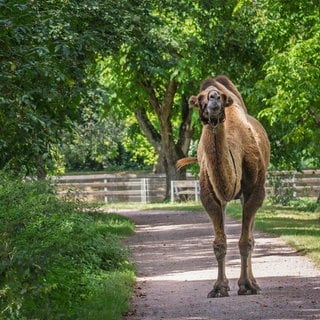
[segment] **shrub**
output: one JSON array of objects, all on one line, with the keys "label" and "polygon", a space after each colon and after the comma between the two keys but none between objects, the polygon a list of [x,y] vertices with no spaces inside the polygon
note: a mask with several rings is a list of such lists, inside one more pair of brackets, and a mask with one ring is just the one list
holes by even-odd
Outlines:
[{"label": "shrub", "polygon": [[[128,260],[128,251],[119,243],[119,235],[132,232],[133,226],[127,219],[114,215],[100,213],[96,210],[91,211],[78,203],[68,202],[58,199],[54,191],[47,182],[20,181],[0,174],[0,253],[1,257],[0,266],[0,316],[4,319],[92,319],[87,308],[97,303],[100,304],[102,291],[107,296],[106,284],[113,279],[122,280],[127,288],[133,278],[133,269]],[[129,294],[123,300],[125,309],[125,302],[128,298]],[[122,273],[127,276],[120,277]],[[94,319],[98,319],[94,314]]]},{"label": "shrub", "polygon": [[271,189],[271,193],[269,197],[273,205],[274,204],[289,205],[290,202],[295,199],[293,186],[288,180],[287,174],[283,174],[279,173],[276,175],[269,175],[269,182]]}]

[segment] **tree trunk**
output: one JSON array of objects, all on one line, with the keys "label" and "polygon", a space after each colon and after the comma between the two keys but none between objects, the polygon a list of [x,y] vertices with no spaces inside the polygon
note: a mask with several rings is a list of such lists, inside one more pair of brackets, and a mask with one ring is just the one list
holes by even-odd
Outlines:
[{"label": "tree trunk", "polygon": [[191,124],[192,109],[189,108],[187,99],[183,95],[181,106],[181,122],[179,128],[178,140],[175,144],[174,134],[172,124],[172,111],[174,103],[174,98],[177,91],[177,83],[172,79],[167,85],[162,102],[160,103],[156,93],[150,82],[144,84],[148,90],[149,94],[149,103],[155,111],[159,120],[160,128],[159,133],[149,120],[145,108],[143,107],[135,112],[135,115],[141,129],[155,149],[158,155],[158,162],[155,169],[157,173],[164,172],[166,176],[166,187],[165,200],[170,200],[171,184],[171,180],[181,180],[186,178],[186,169],[177,170],[176,165],[177,160],[186,156],[189,148],[193,131],[190,124]]},{"label": "tree trunk", "polygon": [[[161,149],[163,153],[164,157],[163,158],[166,177],[166,189],[165,200],[170,200],[171,184],[171,180],[180,180],[186,178],[186,170],[178,171],[176,167],[176,161],[185,156],[183,152],[181,147],[184,141],[180,141],[179,143],[175,144],[174,140],[172,122],[172,111],[174,102],[174,98],[177,90],[177,83],[172,79],[168,84],[163,101],[161,105],[161,109],[157,111],[160,123],[161,143]],[[182,134],[179,138],[183,138]],[[180,129],[181,130],[181,124]]]},{"label": "tree trunk", "polygon": [[188,99],[185,95],[182,96],[181,109],[181,117],[182,119],[179,132],[179,139],[177,145],[181,150],[183,154],[184,157],[186,157],[188,153],[193,133],[194,130],[191,126],[192,114],[192,110],[189,106]]},{"label": "tree trunk", "polygon": [[47,174],[45,167],[45,164],[43,159],[40,155],[38,158],[36,172],[36,176],[38,180],[42,180],[46,178]]}]

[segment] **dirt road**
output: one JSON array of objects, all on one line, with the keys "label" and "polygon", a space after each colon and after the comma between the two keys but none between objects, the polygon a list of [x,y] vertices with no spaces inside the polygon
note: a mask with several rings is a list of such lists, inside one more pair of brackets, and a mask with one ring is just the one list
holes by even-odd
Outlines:
[{"label": "dirt road", "polygon": [[137,228],[136,234],[125,241],[132,251],[138,272],[137,287],[132,303],[132,311],[127,315],[126,320],[201,320],[222,319],[229,320],[270,319],[320,319],[320,270],[315,268],[311,262],[286,246],[280,239],[266,234],[255,232],[256,238],[256,244],[253,262],[253,268],[255,276],[262,290],[259,295],[247,296],[237,296],[237,282],[240,272],[240,259],[237,244],[240,232],[240,223],[229,218],[227,220],[228,247],[227,260],[227,274],[230,284],[230,297],[223,298],[207,299],[207,293],[212,289],[213,281],[218,273],[212,249],[212,227],[205,213],[193,212],[149,211],[133,211],[123,213],[135,221]]}]

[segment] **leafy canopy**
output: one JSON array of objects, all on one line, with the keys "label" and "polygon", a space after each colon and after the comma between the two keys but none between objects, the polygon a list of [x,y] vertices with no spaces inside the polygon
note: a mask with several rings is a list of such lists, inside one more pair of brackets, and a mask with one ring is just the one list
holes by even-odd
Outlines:
[{"label": "leafy canopy", "polygon": [[138,1],[104,1],[100,0],[88,1],[63,0],[29,1],[25,0],[9,1],[0,0],[0,126],[1,130],[0,141],[0,168],[8,167],[15,170],[43,175],[46,170],[50,169],[50,162],[53,157],[52,148],[61,138],[61,130],[72,127],[72,123],[81,117],[81,108],[86,105],[95,105],[95,96],[99,95],[95,81],[91,75],[92,67],[98,54],[117,51],[121,43],[129,42],[135,37],[141,14],[141,8]]},{"label": "leafy canopy", "polygon": [[[302,165],[320,165],[320,160],[318,156],[320,151],[318,142],[320,138],[320,100],[319,96],[320,84],[320,58],[319,54],[320,44],[320,9],[317,1],[292,1],[288,2],[270,0],[266,1],[257,1],[257,5],[251,8],[253,27],[257,35],[257,40],[260,46],[265,49],[265,62],[263,67],[264,77],[256,83],[255,90],[251,102],[264,105],[259,115],[267,127],[272,145],[272,163],[279,168],[293,167],[298,168]],[[251,2],[245,1],[247,8],[251,6]]]}]

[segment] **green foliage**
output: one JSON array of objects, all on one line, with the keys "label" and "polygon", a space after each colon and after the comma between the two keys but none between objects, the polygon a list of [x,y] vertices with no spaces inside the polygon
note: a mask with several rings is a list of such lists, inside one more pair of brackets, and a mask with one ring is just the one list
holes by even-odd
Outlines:
[{"label": "green foliage", "polygon": [[107,1],[97,0],[91,1],[59,0],[31,1],[27,0],[11,1],[0,0],[0,7],[0,126],[1,130],[0,143],[0,168],[6,167],[17,171],[44,176],[46,171],[50,170],[55,159],[51,148],[60,141],[62,130],[71,128],[73,122],[79,120],[83,106],[101,104],[101,96],[98,90],[94,90],[97,84],[91,72],[98,55],[116,51],[121,43],[138,36],[137,23],[137,15],[141,10],[138,1]]},{"label": "green foliage", "polygon": [[[148,156],[147,162],[158,160],[164,162],[163,166],[174,176],[174,164],[177,159],[187,155],[192,133],[194,133],[193,140],[198,138],[201,125],[200,121],[191,121],[191,113],[187,105],[188,97],[197,91],[201,81],[208,76],[226,73],[236,82],[243,86],[243,92],[250,92],[255,74],[260,71],[261,60],[253,34],[247,27],[249,22],[245,15],[240,16],[234,13],[235,1],[196,2],[186,0],[182,1],[150,1],[144,5],[149,9],[140,26],[143,31],[140,38],[133,39],[130,43],[124,43],[118,53],[102,58],[98,63],[98,69],[101,76],[101,82],[109,93],[106,106],[106,114],[116,113],[121,117],[129,119],[131,125],[127,133],[126,147],[136,155]],[[135,122],[131,123],[134,115],[136,117]]]},{"label": "green foliage", "polygon": [[[108,307],[114,319],[121,319],[121,313],[125,311],[130,293],[129,287],[133,280],[133,267],[128,261],[128,252],[119,242],[119,236],[127,235],[132,233],[133,225],[126,219],[117,215],[100,213],[89,208],[85,209],[80,203],[66,202],[58,199],[50,186],[45,182],[19,181],[0,175],[0,200],[1,206],[0,217],[1,221],[0,232],[1,236],[0,245],[1,258],[0,269],[0,319],[96,319],[98,314],[87,308],[96,308],[106,313],[104,308]],[[106,307],[102,305],[102,294],[105,299]],[[115,290],[117,284],[120,288]]]},{"label": "green foliage", "polygon": [[287,1],[269,0],[267,1],[257,1],[257,5],[253,6],[251,1],[242,1],[242,5],[246,3],[244,7],[252,22],[251,27],[256,34],[257,41],[264,54],[263,76],[256,84],[254,92],[250,99],[250,104],[260,106],[259,115],[270,134],[272,155],[271,162],[278,168],[300,168],[303,162],[308,162],[309,165],[318,166],[319,162],[320,115],[319,110],[320,103],[319,96],[320,73],[319,68],[320,60],[319,56],[320,24],[320,9],[318,1]]},{"label": "green foliage", "polygon": [[274,204],[289,205],[292,200],[294,200],[294,188],[292,183],[288,181],[288,176],[285,174],[278,173],[277,175],[269,175],[269,177],[268,181],[270,185],[271,189],[270,195],[267,196],[270,200],[272,204]]},{"label": "green foliage", "polygon": [[91,108],[84,108],[82,114],[82,118],[81,122],[75,123],[71,132],[65,132],[63,136],[60,149],[67,172],[68,171],[99,170],[116,171],[134,169],[141,169],[143,165],[142,161],[138,158],[133,159],[133,155],[129,152],[124,150],[123,146],[126,135],[125,125],[124,121],[118,119],[110,115],[108,118],[101,118],[98,111],[96,111]]},{"label": "green foliage", "polygon": [[[197,91],[200,82],[207,76],[226,74],[234,81],[243,95],[251,114],[260,118],[269,133],[272,147],[271,161],[275,168],[298,168],[303,163],[315,166],[319,165],[320,112],[319,79],[320,8],[318,1],[242,0],[222,1],[136,1],[96,0],[92,1],[60,0],[56,1],[0,0],[0,167],[42,176],[61,167],[61,155],[59,147],[63,143],[63,154],[67,155],[66,162],[76,162],[77,168],[88,165],[95,168],[116,156],[123,147],[130,152],[134,160],[142,158],[147,165],[164,158],[161,140],[168,132],[173,141],[169,154],[177,153],[175,157],[186,156],[191,139],[198,140],[201,124],[197,121],[190,121],[186,105],[189,96]],[[96,115],[104,109],[109,120],[83,119],[83,109],[93,110]],[[174,99],[166,105],[169,83],[174,84]],[[133,118],[142,111],[145,123]],[[76,133],[71,138],[69,132],[74,129]],[[117,119],[122,119],[122,125],[118,125]],[[169,164],[176,161],[165,159]],[[128,160],[125,156],[121,165]]]}]

